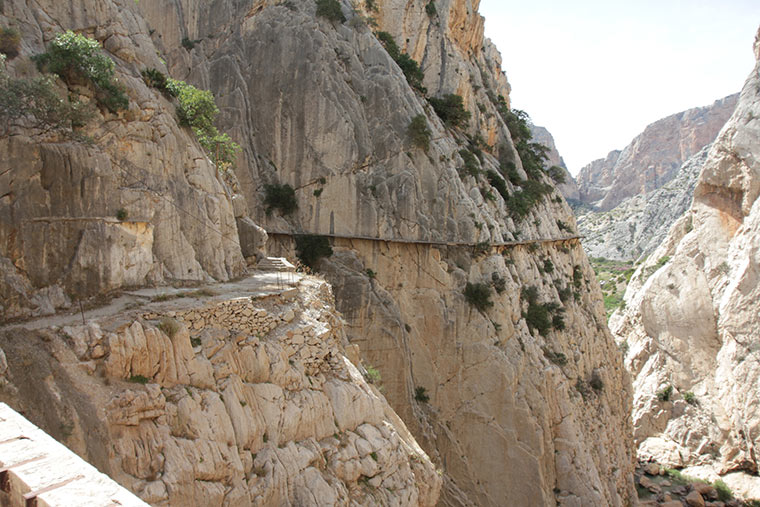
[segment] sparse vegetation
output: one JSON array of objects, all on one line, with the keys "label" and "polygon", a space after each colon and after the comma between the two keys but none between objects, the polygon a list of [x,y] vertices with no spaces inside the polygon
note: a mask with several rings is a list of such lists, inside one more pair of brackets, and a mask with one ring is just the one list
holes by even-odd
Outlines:
[{"label": "sparse vegetation", "polygon": [[40,129],[44,131],[53,131],[74,134],[74,128],[83,126],[92,116],[91,109],[77,100],[64,99],[57,93],[54,81],[51,76],[46,76],[28,79],[24,78],[13,78],[7,72],[5,64],[5,56],[0,55],[0,136],[8,135],[12,122],[19,120],[23,120],[25,126]]},{"label": "sparse vegetation", "polygon": [[470,283],[468,282],[465,287],[464,294],[466,302],[480,311],[484,312],[494,304],[491,300],[491,289],[489,285],[484,283]]},{"label": "sparse vegetation", "polygon": [[134,375],[129,378],[129,382],[141,384],[143,385],[148,383],[150,379],[142,375]]},{"label": "sparse vegetation", "polygon": [[191,39],[187,37],[184,37],[181,41],[181,43],[182,47],[189,51],[193,50],[196,44],[200,43],[202,41],[199,39]]},{"label": "sparse vegetation", "polygon": [[527,311],[523,312],[523,318],[525,318],[529,328],[532,331],[538,331],[540,335],[545,336],[552,329],[560,330],[565,330],[564,316],[563,318],[564,309],[561,305],[555,302],[544,303],[542,304],[538,302],[538,288],[535,286],[528,286],[522,288],[521,297],[528,305]]},{"label": "sparse vegetation", "polygon": [[116,211],[116,212],[115,216],[117,220],[122,221],[126,220],[128,217],[128,213],[126,209],[122,208],[121,208]]},{"label": "sparse vegetation", "polygon": [[589,381],[589,385],[596,391],[600,391],[604,389],[604,384],[600,374],[597,370],[594,370]]},{"label": "sparse vegetation", "polygon": [[429,396],[426,392],[426,388],[422,386],[417,386],[415,389],[415,400],[419,402],[425,403],[429,402]]},{"label": "sparse vegetation", "polygon": [[480,174],[480,166],[476,156],[472,152],[467,149],[463,149],[459,151],[459,154],[462,158],[464,162],[463,172],[467,175],[471,176],[476,177]]},{"label": "sparse vegetation", "polygon": [[566,365],[568,361],[566,355],[562,353],[553,351],[545,348],[543,351],[545,357],[553,363],[559,365],[557,366],[562,366]]},{"label": "sparse vegetation", "polygon": [[157,69],[153,68],[147,68],[140,72],[144,80],[147,85],[158,90],[168,98],[174,97],[173,91],[169,89],[169,78],[163,73]]},{"label": "sparse vegetation", "polygon": [[509,193],[505,181],[496,171],[492,170],[488,170],[486,173],[487,180],[492,187],[495,188],[505,201],[509,199]]},{"label": "sparse vegetation", "polygon": [[435,3],[433,0],[431,0],[426,4],[425,9],[426,14],[431,18],[436,16],[437,15],[437,11]]},{"label": "sparse vegetation", "polygon": [[6,55],[8,59],[12,59],[18,56],[20,43],[21,40],[20,33],[17,29],[10,27],[0,27],[0,53]]},{"label": "sparse vegetation", "polygon": [[174,319],[169,318],[165,318],[159,323],[158,328],[165,334],[170,338],[174,337],[181,327],[179,322]]},{"label": "sparse vegetation", "polygon": [[401,51],[398,45],[393,37],[390,33],[381,31],[375,35],[383,45],[388,53],[400,68],[404,74],[409,85],[423,93],[428,92],[422,84],[424,78],[424,74],[416,61],[411,58],[407,53]]},{"label": "sparse vegetation", "polygon": [[617,261],[600,257],[590,258],[591,264],[603,293],[603,299],[608,319],[617,308],[625,308],[625,303],[623,297],[629,280],[634,270],[632,262],[626,261]]},{"label": "sparse vegetation", "polygon": [[296,253],[300,261],[311,269],[315,270],[320,259],[331,256],[333,252],[327,237],[316,235],[296,235],[295,242]]},{"label": "sparse vegetation", "polygon": [[658,400],[663,402],[667,402],[669,401],[673,391],[673,387],[672,385],[668,385],[662,389],[658,391],[657,391],[656,395]]},{"label": "sparse vegetation", "polygon": [[283,215],[287,215],[293,213],[297,208],[297,203],[294,189],[288,184],[266,184],[264,186],[265,196],[264,203],[267,207],[265,213],[270,214],[275,208]]},{"label": "sparse vegetation", "polygon": [[48,47],[48,51],[33,57],[40,71],[53,73],[59,76],[69,85],[78,83],[83,81],[94,86],[98,104],[107,108],[110,112],[115,113],[128,107],[129,101],[122,86],[118,84],[115,75],[115,64],[110,58],[102,54],[100,42],[69,30],[61,34],[58,34]]},{"label": "sparse vegetation", "polygon": [[713,484],[717,492],[719,501],[726,502],[732,500],[734,497],[733,493],[729,486],[722,480],[718,478]]},{"label": "sparse vegetation", "polygon": [[688,403],[693,405],[698,403],[697,400],[696,396],[693,392],[689,391],[683,393],[683,399]]},{"label": "sparse vegetation", "polygon": [[346,21],[345,15],[342,12],[340,4],[338,0],[316,0],[317,7],[316,12],[317,16],[323,17],[331,21],[342,23]]},{"label": "sparse vegetation", "polygon": [[365,368],[366,372],[364,376],[366,381],[371,384],[377,385],[381,385],[382,380],[380,372],[376,368],[371,365],[367,365]]},{"label": "sparse vegetation", "polygon": [[451,127],[465,127],[471,115],[464,107],[463,99],[460,95],[452,94],[447,94],[441,98],[431,97],[429,101],[436,113],[447,126]]},{"label": "sparse vegetation", "polygon": [[555,165],[550,167],[546,171],[547,173],[554,182],[558,184],[564,184],[566,181],[566,175],[564,169],[561,167]]},{"label": "sparse vegetation", "polygon": [[419,114],[412,118],[407,131],[408,135],[415,146],[428,152],[431,135],[431,130],[429,129],[426,117],[422,114]]}]

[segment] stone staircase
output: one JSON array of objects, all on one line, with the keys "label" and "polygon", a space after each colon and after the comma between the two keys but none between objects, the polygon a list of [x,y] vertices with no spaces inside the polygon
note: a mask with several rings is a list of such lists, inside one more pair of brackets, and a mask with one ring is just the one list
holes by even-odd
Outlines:
[{"label": "stone staircase", "polygon": [[281,257],[267,257],[258,262],[256,268],[263,271],[291,272],[295,272],[296,267],[285,258]]}]

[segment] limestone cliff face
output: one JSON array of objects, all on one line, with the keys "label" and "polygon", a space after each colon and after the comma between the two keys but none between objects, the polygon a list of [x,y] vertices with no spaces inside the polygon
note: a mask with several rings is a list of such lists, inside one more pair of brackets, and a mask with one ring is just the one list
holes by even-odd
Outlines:
[{"label": "limestone cliff face", "polygon": [[588,256],[619,260],[636,260],[652,253],[665,239],[672,225],[690,207],[699,174],[706,160],[712,143],[686,161],[672,180],[661,187],[645,194],[640,194],[626,199],[610,211],[588,212],[582,215],[579,210],[578,227],[584,238],[583,244]]},{"label": "limestone cliff face", "polygon": [[539,126],[531,125],[531,130],[533,137],[533,141],[548,147],[547,158],[544,165],[548,168],[554,166],[561,167],[564,172],[565,179],[564,183],[557,184],[556,187],[566,199],[579,201],[579,189],[558,151],[552,135],[546,128]]},{"label": "limestone cliff face", "polygon": [[[55,308],[70,306],[70,297],[85,297],[124,287],[176,280],[224,280],[241,274],[245,266],[239,244],[230,191],[187,130],[178,127],[173,106],[143,82],[139,72],[146,67],[162,67],[142,18],[124,11],[124,2],[107,2],[90,9],[84,3],[74,10],[55,1],[36,2],[34,8],[21,1],[6,1],[0,19],[3,25],[17,26],[22,36],[22,55],[8,63],[10,75],[34,73],[29,57],[45,50],[44,44],[66,29],[78,29],[102,42],[117,65],[117,77],[126,87],[130,102],[129,110],[118,115],[100,111],[82,132],[93,142],[77,142],[13,124],[9,135],[0,139],[0,273],[0,320],[53,312]],[[61,93],[79,94],[84,101],[92,101],[92,91],[85,87],[69,90],[60,82]],[[120,209],[126,218],[116,219]]]},{"label": "limestone cliff face", "polygon": [[347,343],[340,318],[335,311],[329,286],[324,281],[302,277],[296,287],[277,295],[255,297],[246,282],[212,288],[225,294],[212,297],[189,293],[186,298],[151,304],[135,293],[132,308],[79,324],[77,315],[66,325],[32,331],[20,328],[0,333],[2,399],[152,505],[292,505],[315,506],[360,505],[435,506],[442,480],[436,469],[377,389],[369,384],[346,355]]},{"label": "limestone cliff face", "polygon": [[[315,16],[316,5],[309,0],[208,2],[198,0],[112,1],[69,8],[45,1],[31,9],[7,0],[3,12],[30,21],[23,43],[42,49],[42,39],[66,28],[94,33],[117,60],[120,79],[128,81],[132,102],[163,113],[167,129],[131,129],[131,117],[114,119],[117,134],[93,122],[94,150],[117,143],[104,157],[117,167],[151,173],[102,187],[111,200],[136,191],[140,197],[119,204],[155,231],[171,220],[155,213],[169,189],[181,189],[207,181],[214,190],[181,201],[211,220],[225,238],[248,215],[274,232],[307,232],[348,236],[334,240],[335,254],[320,265],[335,289],[338,309],[346,315],[348,340],[363,347],[363,359],[381,371],[388,400],[443,473],[442,505],[624,505],[633,503],[629,381],[606,324],[599,289],[574,233],[572,212],[555,190],[546,194],[520,219],[482,173],[512,162],[519,177],[526,177],[499,110],[501,94],[508,105],[508,88],[496,49],[484,39],[476,2],[436,0],[434,13],[423,5],[376,1],[377,11],[342,3],[345,24]],[[438,483],[427,461],[386,408],[380,413],[378,397],[330,347],[325,355],[319,344],[338,341],[318,333],[314,345],[308,332],[256,337],[209,325],[223,309],[212,308],[195,315],[183,314],[178,344],[154,329],[158,312],[96,331],[69,329],[69,338],[43,335],[38,350],[50,350],[35,377],[54,379],[43,384],[24,381],[29,335],[8,337],[4,347],[20,402],[37,397],[54,407],[46,427],[89,435],[79,447],[150,501],[182,505],[191,493],[212,503],[301,503],[348,496],[358,503],[393,503],[397,491],[405,504],[435,502]],[[118,268],[119,253],[95,265],[119,274],[150,265],[149,274],[109,285],[107,276],[87,278],[94,294],[119,286],[165,280],[232,276],[243,260],[240,246],[226,254],[224,243],[178,210],[171,234],[153,237],[153,247]],[[214,92],[222,110],[222,127],[244,147],[230,180],[240,195],[231,194],[186,133],[176,127],[169,106],[139,80],[139,71],[150,65]],[[464,128],[452,131],[439,119],[423,94],[414,90],[367,25],[369,15],[421,64],[428,96],[459,93],[472,116]],[[145,378],[161,386],[122,392],[119,397],[86,398],[88,382],[69,387],[54,380],[80,370],[59,367],[53,359],[115,378]],[[291,216],[265,211],[264,184],[291,184],[299,207]],[[428,151],[413,145],[408,132],[411,118],[423,114],[432,133]],[[493,304],[478,311],[462,295],[468,282],[486,284]],[[549,240],[497,250],[464,245],[515,240]],[[480,171],[464,170],[463,150],[485,144],[482,160],[470,159]],[[88,401],[75,417],[53,401],[70,398]],[[294,252],[289,236],[273,234],[271,251]],[[178,155],[152,163],[145,158],[176,144]],[[148,133],[157,145],[124,145]],[[37,211],[47,195],[27,193]],[[71,415],[73,429],[60,428],[60,414]],[[183,165],[185,156],[195,163],[200,176]],[[49,276],[49,265],[37,263],[39,276]],[[145,191],[156,193],[153,205],[141,199]],[[307,310],[304,323],[322,329]],[[336,428],[354,433],[338,439],[331,432]],[[202,267],[185,273],[190,257]],[[62,196],[76,193],[67,179]],[[505,181],[511,200],[519,189]],[[69,339],[76,361],[60,341]],[[388,456],[389,468],[372,468]],[[79,287],[63,280],[62,290]],[[40,412],[42,401],[28,410]]]},{"label": "limestone cliff face", "polygon": [[577,179],[581,201],[595,206],[604,212],[612,209],[626,198],[649,192],[660,187],[672,179],[685,161],[713,140],[734,110],[739,95],[735,94],[719,100],[709,106],[691,109],[665,118],[651,124],[622,151],[612,151],[606,158],[595,161],[580,170]]},{"label": "limestone cliff face", "polygon": [[[640,454],[654,457],[669,465],[710,465],[715,472],[722,474],[733,471],[757,472],[760,434],[757,340],[760,296],[756,275],[760,269],[757,244],[760,231],[760,87],[759,63],[746,82],[734,113],[717,138],[699,177],[692,206],[673,226],[668,237],[636,274],[625,298],[627,303],[625,312],[613,317],[611,326],[618,339],[628,342],[627,366],[635,377],[634,415],[635,435]],[[748,487],[731,474],[724,479],[743,493],[758,497],[757,484]],[[754,47],[760,61],[760,33]],[[670,386],[671,396],[657,395]]]},{"label": "limestone cliff face", "polygon": [[[545,197],[517,224],[505,202],[483,177],[466,174],[460,152],[469,144],[464,134],[480,136],[525,176],[497,107],[499,93],[507,98],[508,89],[495,49],[482,39],[482,20],[470,1],[435,1],[436,13],[429,16],[423,5],[376,1],[377,11],[342,3],[346,24],[315,17],[315,5],[310,1],[238,3],[219,9],[204,2],[141,2],[133,7],[144,15],[173,75],[212,89],[223,104],[226,126],[244,146],[244,154],[235,170],[251,216],[274,232],[303,232],[349,236],[333,242],[334,255],[319,265],[335,288],[338,308],[347,317],[349,340],[361,346],[364,359],[379,369],[389,401],[445,474],[441,502],[446,505],[502,505],[507,502],[536,505],[624,505],[632,499],[628,380],[608,331],[593,274],[577,241],[518,247],[503,254],[489,250],[479,255],[470,248],[376,241],[367,238],[475,243],[534,238],[564,238],[575,225],[569,208],[555,192]],[[362,18],[369,15],[421,64],[428,95],[460,94],[472,117],[462,132],[446,128],[423,96],[413,89]],[[520,290],[535,285],[536,302],[564,312],[564,330],[531,332],[524,316],[531,306]],[[264,183],[287,183],[295,188],[299,209],[292,215],[267,214],[262,203]],[[462,293],[467,282],[494,282],[504,283],[504,292],[491,291],[494,307],[481,312],[467,304]],[[429,150],[413,146],[406,132],[412,117],[423,114],[432,132]],[[290,238],[275,234],[271,250],[293,255]],[[484,170],[501,171],[495,156],[485,152],[477,164]],[[179,45],[183,37],[201,41],[190,52]],[[431,399],[414,396],[420,387]]]}]

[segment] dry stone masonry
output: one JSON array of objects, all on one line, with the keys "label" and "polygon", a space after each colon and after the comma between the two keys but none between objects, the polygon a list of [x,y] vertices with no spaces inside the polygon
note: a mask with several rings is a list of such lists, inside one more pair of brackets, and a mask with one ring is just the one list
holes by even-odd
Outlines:
[{"label": "dry stone masonry", "polygon": [[[152,505],[351,505],[435,505],[442,481],[431,462],[381,396],[344,354],[345,337],[327,284],[314,279],[303,279],[300,293],[254,301],[240,296],[188,310],[161,312],[159,303],[149,313],[136,309],[129,315],[41,332],[40,338],[50,346],[41,346],[40,364],[30,366],[34,376],[50,362],[63,361],[65,373],[45,383],[20,387],[18,368],[25,368],[15,346],[4,346],[8,367],[3,378],[3,396],[30,412],[41,414],[43,398],[60,391],[78,391],[80,399],[66,415],[64,440]],[[2,340],[28,339],[29,331],[17,330]],[[68,404],[68,400],[57,400],[51,412]],[[86,413],[89,404],[100,406],[94,414]]]}]

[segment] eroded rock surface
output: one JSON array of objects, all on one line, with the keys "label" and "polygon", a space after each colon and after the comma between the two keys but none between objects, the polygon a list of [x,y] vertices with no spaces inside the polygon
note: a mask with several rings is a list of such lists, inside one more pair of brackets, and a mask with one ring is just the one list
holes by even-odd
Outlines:
[{"label": "eroded rock surface", "polygon": [[345,355],[347,342],[327,283],[308,277],[300,281],[298,294],[287,299],[220,296],[191,306],[168,309],[158,303],[120,315],[78,325],[32,332],[19,328],[0,336],[8,367],[2,377],[2,400],[25,412],[36,423],[153,505],[435,505],[442,481],[431,462],[384,399]]},{"label": "eroded rock surface", "polygon": [[628,198],[609,211],[587,212],[578,216],[578,230],[584,236],[583,245],[589,256],[620,260],[636,260],[651,254],[665,239],[672,225],[690,207],[699,174],[706,160],[712,143],[691,157],[679,170],[673,179],[661,187],[646,194],[641,194]]},{"label": "eroded rock surface", "polygon": [[564,161],[559,153],[552,135],[545,127],[531,125],[531,130],[533,137],[533,141],[548,147],[547,158],[545,163],[546,167],[556,166],[562,168],[565,180],[561,183],[557,183],[556,187],[566,199],[578,201],[580,199],[579,190],[577,184],[565,165]]},{"label": "eroded rock surface", "polygon": [[[708,467],[712,474],[726,474],[724,480],[743,496],[760,497],[757,481],[760,422],[758,383],[760,371],[756,336],[760,325],[758,273],[760,269],[757,244],[760,231],[760,111],[760,65],[753,70],[742,91],[734,113],[713,144],[697,184],[691,208],[673,226],[666,240],[637,271],[626,294],[626,310],[613,316],[610,327],[619,339],[627,342],[626,364],[634,376],[634,428],[640,456],[654,458],[667,466]],[[754,47],[760,61],[760,34]],[[743,479],[728,473],[744,471]]]}]

